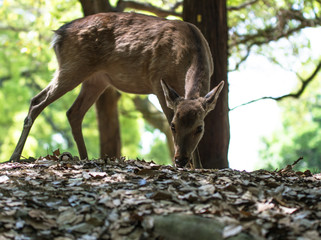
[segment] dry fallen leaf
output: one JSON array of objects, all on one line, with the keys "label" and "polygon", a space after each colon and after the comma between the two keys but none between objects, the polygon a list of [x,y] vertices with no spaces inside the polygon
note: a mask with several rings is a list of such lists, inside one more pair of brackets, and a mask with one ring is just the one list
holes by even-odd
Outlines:
[{"label": "dry fallen leaf", "polygon": [[244,228],[240,225],[229,225],[225,227],[224,226],[223,233],[223,237],[224,239],[232,237],[238,235],[242,230]]},{"label": "dry fallen leaf", "polygon": [[229,169],[217,170],[200,170],[176,169],[170,166],[161,166],[143,161],[118,159],[80,160],[74,157],[61,157],[59,161],[60,152],[56,152],[44,158],[26,162],[0,164],[0,239],[54,239],[58,240],[81,239],[161,239],[168,235],[171,226],[175,227],[174,231],[177,236],[195,236],[188,231],[195,231],[194,227],[198,226],[198,236],[210,233],[211,224],[218,224],[215,230],[215,239],[226,239],[230,237],[240,239],[321,239],[321,174],[313,175],[309,172],[295,172],[291,169],[277,172],[261,170],[253,172],[242,172]]}]

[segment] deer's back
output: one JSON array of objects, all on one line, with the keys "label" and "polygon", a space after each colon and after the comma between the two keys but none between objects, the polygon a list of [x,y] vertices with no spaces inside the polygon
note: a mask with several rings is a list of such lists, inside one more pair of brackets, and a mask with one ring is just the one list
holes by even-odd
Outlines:
[{"label": "deer's back", "polygon": [[160,78],[170,81],[174,78],[184,82],[187,70],[192,63],[193,56],[203,51],[200,61],[208,65],[211,72],[211,58],[207,44],[202,35],[190,24],[180,21],[171,21],[155,17],[131,13],[100,13],[76,20],[64,25],[56,31],[56,35],[53,44],[61,68],[71,63],[69,62],[78,63],[82,66],[86,66],[94,71],[102,71],[108,74],[111,84],[123,91],[137,93],[153,93],[153,81],[160,81]]}]

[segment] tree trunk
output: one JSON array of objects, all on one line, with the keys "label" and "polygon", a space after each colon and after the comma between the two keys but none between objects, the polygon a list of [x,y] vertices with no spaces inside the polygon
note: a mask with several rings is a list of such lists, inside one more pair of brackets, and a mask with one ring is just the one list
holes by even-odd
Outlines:
[{"label": "tree trunk", "polygon": [[[120,128],[118,114],[118,108],[117,104],[120,94],[116,90],[112,88],[108,88],[99,98],[96,103],[96,109],[97,117],[100,139],[100,154],[102,158],[107,155],[111,157],[120,157],[121,153],[121,147]],[[114,11],[110,4],[108,0],[79,0],[82,6],[83,10],[85,16],[101,12],[107,12]]]},{"label": "tree trunk", "polygon": [[98,122],[98,126],[100,138],[100,154],[102,158],[106,155],[111,157],[115,157],[120,158],[121,146],[120,130],[120,126],[118,116],[118,100],[120,96],[120,93],[114,89],[110,87],[110,88],[106,89],[104,93],[100,96],[96,103],[96,109]]},{"label": "tree trunk", "polygon": [[202,164],[204,168],[216,168],[220,169],[228,167],[228,162],[227,158],[230,134],[229,130],[228,103],[227,65],[227,44],[228,40],[227,29],[227,19],[226,0],[184,0],[183,9],[183,19],[196,25],[202,32],[209,44],[213,56],[214,64],[214,73],[211,79],[211,88],[215,87],[219,82],[223,80],[225,81],[225,85],[221,93],[215,109],[209,113],[205,120],[205,133],[198,147]]},{"label": "tree trunk", "polygon": [[113,9],[110,4],[108,0],[79,0],[82,6],[84,16],[86,16],[101,12],[108,12],[113,11]]}]

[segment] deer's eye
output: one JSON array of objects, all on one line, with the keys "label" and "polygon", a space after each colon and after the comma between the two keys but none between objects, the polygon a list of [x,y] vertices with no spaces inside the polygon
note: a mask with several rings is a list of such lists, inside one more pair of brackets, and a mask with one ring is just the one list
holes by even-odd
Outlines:
[{"label": "deer's eye", "polygon": [[170,125],[172,132],[176,132],[175,125],[172,123],[171,122],[171,127]]},{"label": "deer's eye", "polygon": [[198,134],[202,133],[203,129],[203,126],[198,126],[196,130],[195,134]]}]

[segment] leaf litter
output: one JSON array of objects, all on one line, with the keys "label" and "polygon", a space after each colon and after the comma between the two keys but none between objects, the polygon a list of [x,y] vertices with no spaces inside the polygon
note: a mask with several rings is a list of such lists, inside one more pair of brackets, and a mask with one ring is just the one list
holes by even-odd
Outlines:
[{"label": "leaf litter", "polygon": [[0,164],[0,239],[45,239],[64,240],[81,239],[85,240],[104,239],[269,239],[321,239],[321,174],[312,175],[310,171],[302,172],[294,172],[291,165],[279,171],[272,172],[263,170],[248,172],[229,169],[217,170],[203,170],[177,169],[171,166],[162,166],[149,162],[137,160],[113,159],[81,160],[66,153],[61,154],[57,149],[52,155],[26,161],[6,163]]}]

